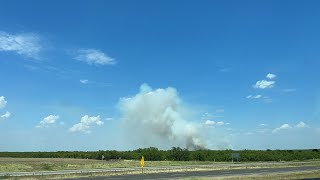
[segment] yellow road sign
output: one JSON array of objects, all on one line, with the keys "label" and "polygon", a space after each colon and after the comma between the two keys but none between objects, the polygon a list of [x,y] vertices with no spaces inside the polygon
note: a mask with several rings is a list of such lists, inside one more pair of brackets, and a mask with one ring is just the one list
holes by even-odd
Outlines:
[{"label": "yellow road sign", "polygon": [[140,163],[140,164],[143,169],[144,165],[144,156],[142,156]]}]

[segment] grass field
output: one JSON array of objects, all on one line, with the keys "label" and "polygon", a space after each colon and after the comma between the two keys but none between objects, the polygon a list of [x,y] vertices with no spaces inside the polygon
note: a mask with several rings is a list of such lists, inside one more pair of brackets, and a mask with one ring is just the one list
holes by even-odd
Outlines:
[{"label": "grass field", "polygon": [[[84,159],[70,159],[48,158],[0,158],[0,172],[26,172],[47,171],[70,170],[98,169],[119,168],[125,168],[140,167],[140,161],[127,160],[111,161],[107,161]],[[229,169],[254,168],[270,168],[283,167],[306,166],[320,166],[320,161],[291,162],[267,162],[233,163],[205,161],[145,161],[145,167],[177,166],[178,166],[178,169],[172,168],[169,171],[189,171]],[[0,178],[13,179],[41,179],[77,177],[86,177],[108,175],[140,173],[139,169],[134,171],[118,172],[109,172],[72,174],[44,176],[33,177],[35,176],[27,177],[0,177]],[[168,170],[154,169],[145,169],[145,173],[169,172]],[[248,176],[246,179],[251,178],[264,179],[267,177],[259,177],[261,176],[254,177]],[[319,172],[315,172],[317,175],[319,178]]]},{"label": "grass field", "polygon": [[[140,167],[140,161],[129,160],[111,161],[107,161],[84,159],[71,159],[49,158],[0,158],[0,172],[22,172],[45,171],[67,170],[88,169],[96,169],[117,168],[121,168]],[[285,162],[251,163],[223,163],[208,161],[146,161],[145,166],[148,167],[171,166],[181,166],[204,165],[215,165],[209,168],[219,169],[230,168],[257,168],[280,167],[296,166],[309,165],[320,165],[320,161],[293,162]]]},{"label": "grass field", "polygon": [[[49,158],[0,158],[0,172],[22,172],[45,171],[67,170],[90,169],[122,168],[139,167],[141,162],[130,160],[111,161],[107,161],[84,159],[71,159]],[[223,163],[208,161],[146,161],[145,166],[148,167],[171,166],[181,166],[204,165],[210,165],[209,169],[242,168],[257,168],[280,167],[296,166],[309,165],[320,165],[320,161],[293,162],[285,162],[251,163]]]},{"label": "grass field", "polygon": [[[96,169],[115,168],[119,168],[140,167],[140,161],[127,160],[111,161],[107,161],[84,159],[71,159],[49,158],[0,158],[0,172],[22,172],[43,171],[66,170],[89,169]],[[178,166],[199,165],[208,165],[214,163],[209,161],[147,161],[145,165],[149,167],[162,166]]]}]

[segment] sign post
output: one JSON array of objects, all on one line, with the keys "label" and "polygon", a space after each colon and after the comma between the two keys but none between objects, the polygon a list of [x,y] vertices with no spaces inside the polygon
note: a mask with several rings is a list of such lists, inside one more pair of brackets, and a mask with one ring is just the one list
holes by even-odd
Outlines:
[{"label": "sign post", "polygon": [[144,156],[142,156],[141,159],[140,163],[142,170],[142,175],[143,175],[144,161]]},{"label": "sign post", "polygon": [[240,155],[239,153],[232,153],[231,155],[232,161],[233,164],[234,160],[234,159],[238,159],[236,160],[239,161]]}]

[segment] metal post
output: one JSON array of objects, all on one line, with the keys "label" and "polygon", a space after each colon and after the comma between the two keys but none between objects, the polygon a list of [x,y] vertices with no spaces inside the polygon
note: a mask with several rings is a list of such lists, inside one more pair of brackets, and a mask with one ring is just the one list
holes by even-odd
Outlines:
[{"label": "metal post", "polygon": [[142,180],[143,180],[143,170],[144,168],[142,166]]}]

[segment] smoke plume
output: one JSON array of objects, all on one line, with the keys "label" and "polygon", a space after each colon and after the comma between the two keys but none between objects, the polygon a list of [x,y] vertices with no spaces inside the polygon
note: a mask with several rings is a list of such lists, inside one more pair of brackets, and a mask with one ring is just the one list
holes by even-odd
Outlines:
[{"label": "smoke plume", "polygon": [[177,92],[174,88],[169,87],[165,89],[159,89],[153,90],[146,83],[140,86],[140,92],[134,96],[120,99],[119,106],[122,115],[121,119],[126,129],[127,136],[128,140],[139,144],[139,146],[147,147],[151,146],[163,148],[169,148],[175,146],[183,147],[192,150],[204,148],[205,144],[200,135],[198,130],[198,126],[187,118],[186,112],[187,112],[180,99]]}]

